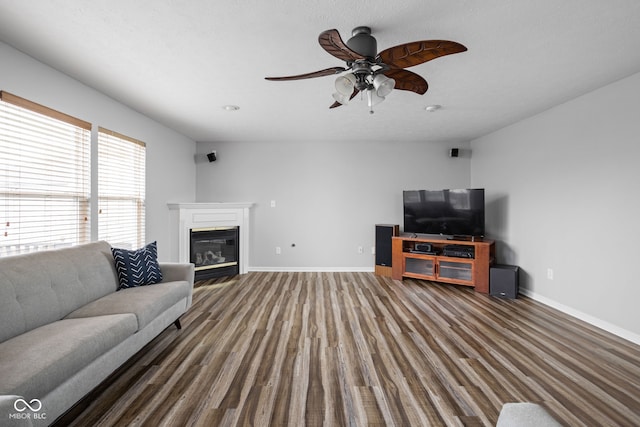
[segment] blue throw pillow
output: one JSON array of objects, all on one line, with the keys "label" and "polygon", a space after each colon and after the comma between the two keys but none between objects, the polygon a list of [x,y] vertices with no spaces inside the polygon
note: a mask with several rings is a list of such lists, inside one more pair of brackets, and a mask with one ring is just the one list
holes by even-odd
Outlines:
[{"label": "blue throw pillow", "polygon": [[157,244],[155,241],[142,248],[135,250],[131,250],[115,248],[111,249],[114,259],[119,281],[119,286],[118,290],[127,288],[150,285],[162,281],[162,274],[157,259]]}]

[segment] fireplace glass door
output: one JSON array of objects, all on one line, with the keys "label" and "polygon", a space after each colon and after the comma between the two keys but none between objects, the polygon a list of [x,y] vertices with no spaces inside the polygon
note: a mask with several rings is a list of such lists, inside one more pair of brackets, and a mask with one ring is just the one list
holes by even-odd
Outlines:
[{"label": "fireplace glass door", "polygon": [[239,227],[214,227],[216,228],[196,229],[191,229],[190,250],[190,262],[195,264],[195,280],[202,280],[215,277],[228,276],[238,274],[239,256],[238,238],[239,232]]}]

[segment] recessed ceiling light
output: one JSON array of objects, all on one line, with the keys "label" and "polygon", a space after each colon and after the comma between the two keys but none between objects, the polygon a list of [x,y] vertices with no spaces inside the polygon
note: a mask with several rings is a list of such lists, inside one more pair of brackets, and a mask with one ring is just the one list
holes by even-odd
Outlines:
[{"label": "recessed ceiling light", "polygon": [[428,112],[435,112],[442,108],[442,106],[440,105],[430,105],[425,108],[425,110]]},{"label": "recessed ceiling light", "polygon": [[240,109],[240,107],[236,105],[224,105],[222,108],[227,111],[236,111]]}]

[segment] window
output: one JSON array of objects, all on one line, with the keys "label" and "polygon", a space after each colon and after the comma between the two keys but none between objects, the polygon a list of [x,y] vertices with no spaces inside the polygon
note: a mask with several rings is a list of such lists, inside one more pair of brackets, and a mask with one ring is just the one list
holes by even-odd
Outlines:
[{"label": "window", "polygon": [[107,241],[114,247],[127,248],[132,249],[142,247],[145,243],[145,160],[146,150],[145,143],[103,128],[99,128],[98,135],[98,239]]},{"label": "window", "polygon": [[90,152],[91,124],[0,90],[0,256],[5,256],[90,242],[89,212],[90,178]]}]

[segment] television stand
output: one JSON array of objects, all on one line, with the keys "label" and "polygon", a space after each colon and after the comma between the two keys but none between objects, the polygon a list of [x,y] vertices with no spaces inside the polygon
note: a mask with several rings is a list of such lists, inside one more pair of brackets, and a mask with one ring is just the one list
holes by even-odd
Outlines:
[{"label": "television stand", "polygon": [[[495,243],[491,240],[476,238],[472,240],[458,240],[442,236],[426,237],[414,237],[410,235],[392,237],[392,279],[399,280],[406,278],[413,278],[473,287],[476,292],[489,293],[489,271],[495,257]],[[468,250],[468,254],[464,256],[447,256],[443,252],[447,245],[455,245]],[[415,249],[416,244],[427,243],[432,245],[432,253],[421,253]]]}]

